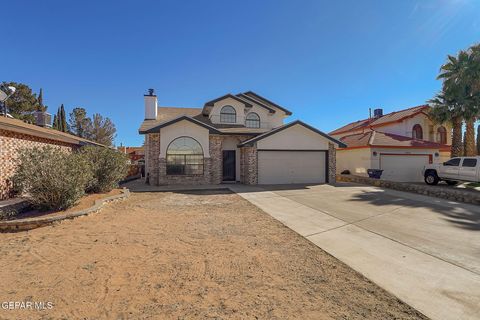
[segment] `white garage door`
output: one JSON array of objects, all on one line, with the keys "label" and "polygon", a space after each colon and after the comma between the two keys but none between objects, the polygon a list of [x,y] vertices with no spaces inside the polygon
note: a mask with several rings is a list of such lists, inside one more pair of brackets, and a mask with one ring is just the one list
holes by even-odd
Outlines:
[{"label": "white garage door", "polygon": [[380,168],[384,170],[382,174],[381,178],[387,180],[403,182],[419,182],[423,181],[422,170],[429,162],[429,155],[396,155],[380,154]]},{"label": "white garage door", "polygon": [[258,151],[258,184],[281,184],[304,183],[325,183],[326,179],[325,155],[325,151]]}]

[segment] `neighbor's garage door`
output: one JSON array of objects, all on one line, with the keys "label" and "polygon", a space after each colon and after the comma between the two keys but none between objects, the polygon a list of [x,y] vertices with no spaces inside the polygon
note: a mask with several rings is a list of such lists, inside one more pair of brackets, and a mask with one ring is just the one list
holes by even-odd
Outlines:
[{"label": "neighbor's garage door", "polygon": [[263,150],[258,152],[258,184],[281,184],[304,183],[325,183],[326,179],[325,175],[326,173],[325,161],[326,151],[267,151]]},{"label": "neighbor's garage door", "polygon": [[382,174],[381,178],[387,180],[403,182],[418,182],[423,181],[422,170],[430,161],[430,155],[403,155],[381,154],[380,157],[380,168],[384,170]]}]

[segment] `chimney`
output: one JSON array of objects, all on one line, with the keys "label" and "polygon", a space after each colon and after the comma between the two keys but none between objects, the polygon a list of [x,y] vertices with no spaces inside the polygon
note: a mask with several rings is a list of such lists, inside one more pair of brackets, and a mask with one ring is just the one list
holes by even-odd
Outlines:
[{"label": "chimney", "polygon": [[374,118],[378,118],[383,116],[383,109],[379,108],[375,109],[374,110]]},{"label": "chimney", "polygon": [[158,105],[157,101],[157,97],[155,94],[154,89],[148,89],[148,93],[144,95],[145,109],[145,120],[155,120],[157,117],[157,109]]}]

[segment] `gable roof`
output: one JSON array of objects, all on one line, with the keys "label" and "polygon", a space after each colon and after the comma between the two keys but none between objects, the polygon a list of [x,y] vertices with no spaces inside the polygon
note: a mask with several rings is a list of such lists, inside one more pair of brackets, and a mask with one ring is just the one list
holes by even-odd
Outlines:
[{"label": "gable roof", "polygon": [[408,137],[399,135],[372,130],[367,132],[348,135],[339,139],[343,142],[348,145],[347,149],[354,148],[376,147],[397,148],[416,148],[435,149],[448,150],[450,146],[434,142],[423,140],[415,139]]},{"label": "gable roof", "polygon": [[248,92],[244,92],[243,94],[250,97],[268,104],[281,110],[287,114],[288,115],[292,115],[292,112],[281,106],[263,97],[252,91],[246,91]]},{"label": "gable roof", "polygon": [[246,95],[242,93],[238,94],[237,93],[237,97],[239,97],[252,102],[268,110],[270,114],[271,113],[275,113],[276,111],[276,110],[269,107],[269,106],[262,102],[258,100]]},{"label": "gable roof", "polygon": [[144,134],[157,132],[160,128],[168,126],[178,122],[184,120],[191,122],[195,124],[203,127],[207,129],[212,133],[218,133],[216,134],[222,133],[214,127],[209,125],[190,116],[184,115],[183,115],[173,119],[165,121],[155,126],[145,130],[139,130],[139,134]]},{"label": "gable roof", "polygon": [[229,98],[231,98],[243,104],[247,107],[252,107],[253,105],[248,101],[232,94],[229,93],[225,95],[210,101],[206,102],[203,109],[203,114],[207,114],[205,110],[209,107],[213,107],[214,104],[219,101]]},{"label": "gable roof", "polygon": [[389,113],[377,118],[373,118],[361,120],[350,123],[331,132],[328,134],[335,135],[345,133],[371,127],[377,127],[392,123],[399,122],[407,118],[409,118],[421,113],[426,114],[426,110],[430,108],[428,105],[421,105],[394,112]]},{"label": "gable roof", "polygon": [[247,140],[243,142],[238,145],[239,147],[246,146],[250,146],[254,143],[286,129],[295,125],[300,125],[320,135],[336,144],[342,148],[346,148],[347,146],[346,144],[340,141],[305,123],[299,120],[294,121],[274,129]]},{"label": "gable roof", "polygon": [[182,116],[186,116],[203,123],[208,126],[216,129],[220,132],[226,134],[236,134],[255,135],[269,131],[269,129],[259,128],[248,128],[240,124],[232,124],[212,123],[208,116],[204,115],[201,108],[166,107],[158,107],[157,120],[149,119],[143,121],[139,129],[139,133],[142,134],[149,132],[155,131],[160,128],[159,126],[163,127],[165,122],[176,119]]}]

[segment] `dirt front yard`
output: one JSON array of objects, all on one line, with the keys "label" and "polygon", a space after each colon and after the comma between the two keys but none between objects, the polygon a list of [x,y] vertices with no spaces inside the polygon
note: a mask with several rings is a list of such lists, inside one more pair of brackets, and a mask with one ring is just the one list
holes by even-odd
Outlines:
[{"label": "dirt front yard", "polygon": [[[99,213],[24,233],[0,234],[0,265],[2,272],[0,287],[0,319],[268,319],[424,319],[422,315],[417,312],[275,220],[239,196],[221,191],[205,192],[186,193],[148,193],[134,194],[126,201],[109,204]],[[5,303],[10,301],[53,302],[53,308],[42,311],[8,310]]]}]

